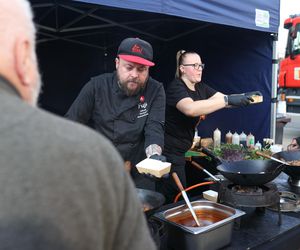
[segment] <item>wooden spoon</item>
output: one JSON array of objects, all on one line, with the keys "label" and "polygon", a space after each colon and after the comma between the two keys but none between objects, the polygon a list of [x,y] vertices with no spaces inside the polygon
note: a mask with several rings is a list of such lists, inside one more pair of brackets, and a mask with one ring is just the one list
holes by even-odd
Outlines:
[{"label": "wooden spoon", "polygon": [[265,154],[260,151],[256,151],[256,154],[265,158],[267,158],[278,162],[286,165],[290,166],[290,163],[289,163],[285,161],[283,161],[269,155]]},{"label": "wooden spoon", "polygon": [[192,215],[198,227],[200,227],[201,226],[196,215],[194,210],[184,189],[180,180],[177,174],[178,173],[173,172],[172,175],[173,178],[176,184],[181,192],[182,195]]}]

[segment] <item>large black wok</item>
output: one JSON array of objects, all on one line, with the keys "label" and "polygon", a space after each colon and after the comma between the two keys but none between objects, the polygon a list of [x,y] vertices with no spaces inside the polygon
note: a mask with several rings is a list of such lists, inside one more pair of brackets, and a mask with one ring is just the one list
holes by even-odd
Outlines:
[{"label": "large black wok", "polygon": [[158,208],[163,205],[165,201],[165,197],[160,193],[154,191],[143,189],[136,188],[139,199],[141,202],[143,207],[142,207],[147,217],[151,216],[155,211]]},{"label": "large black wok", "polygon": [[225,178],[229,180],[235,184],[246,186],[257,186],[265,184],[271,181],[276,178],[285,167],[286,166],[275,161],[267,160],[245,160],[228,162],[223,160],[216,156],[208,149],[205,149],[201,151],[214,159],[217,163],[217,169]]},{"label": "large black wok", "polygon": [[285,165],[279,163],[275,161],[267,160],[241,160],[243,161],[227,162],[222,162],[222,164],[217,166],[218,171],[226,178],[235,184],[246,186],[257,186],[265,184],[271,181],[277,177],[285,166]]},{"label": "large black wok", "polygon": [[[278,159],[284,159],[284,161],[287,161],[300,160],[300,151],[280,151],[272,156]],[[300,166],[287,166],[287,164],[283,171],[291,177],[296,179],[300,179]]]}]

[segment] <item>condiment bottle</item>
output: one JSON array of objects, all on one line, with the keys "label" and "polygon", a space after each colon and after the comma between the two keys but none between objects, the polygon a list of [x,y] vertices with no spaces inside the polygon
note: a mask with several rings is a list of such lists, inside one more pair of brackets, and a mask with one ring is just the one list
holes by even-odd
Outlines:
[{"label": "condiment bottle", "polygon": [[194,135],[192,148],[199,148],[200,146],[200,141],[201,139],[199,135],[198,137],[198,131],[199,130],[195,129],[195,134]]},{"label": "condiment bottle", "polygon": [[261,150],[262,146],[260,142],[258,141],[255,145],[254,149],[255,148],[257,150]]},{"label": "condiment bottle", "polygon": [[254,147],[255,143],[255,140],[254,136],[250,133],[247,137],[247,147],[251,147],[249,148]]},{"label": "condiment bottle", "polygon": [[239,135],[235,132],[232,137],[232,144],[237,145],[239,145]]},{"label": "condiment bottle", "polygon": [[220,147],[221,141],[221,132],[217,127],[216,131],[215,129],[213,134],[214,144],[214,148],[219,147]]},{"label": "condiment bottle", "polygon": [[233,136],[230,130],[225,136],[225,140],[227,144],[232,144],[232,136]]},{"label": "condiment bottle", "polygon": [[240,144],[242,144],[245,148],[247,145],[247,136],[243,131],[239,136]]}]

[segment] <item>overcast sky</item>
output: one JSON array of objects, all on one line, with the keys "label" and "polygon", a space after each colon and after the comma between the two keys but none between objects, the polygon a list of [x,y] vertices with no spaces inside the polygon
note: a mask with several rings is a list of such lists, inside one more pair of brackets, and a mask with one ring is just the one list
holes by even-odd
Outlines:
[{"label": "overcast sky", "polygon": [[283,24],[285,19],[289,17],[289,15],[294,14],[300,14],[300,0],[280,0],[281,4],[280,8],[280,25],[279,29],[278,48],[278,55],[282,57],[284,56],[286,44],[287,36],[287,30],[283,28]]}]

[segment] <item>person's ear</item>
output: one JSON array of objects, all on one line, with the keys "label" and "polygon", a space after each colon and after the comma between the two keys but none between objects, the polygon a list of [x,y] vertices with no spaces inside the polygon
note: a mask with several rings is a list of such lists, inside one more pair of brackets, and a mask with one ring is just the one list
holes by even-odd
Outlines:
[{"label": "person's ear", "polygon": [[180,70],[181,74],[184,73],[184,66],[182,65],[179,66],[179,72]]},{"label": "person's ear", "polygon": [[120,61],[118,57],[115,58],[115,63],[116,69],[118,69]]},{"label": "person's ear", "polygon": [[22,85],[28,87],[32,83],[33,73],[33,66],[32,49],[31,45],[28,39],[24,38],[18,38],[15,44],[14,51],[14,56],[15,70],[18,77]]}]

